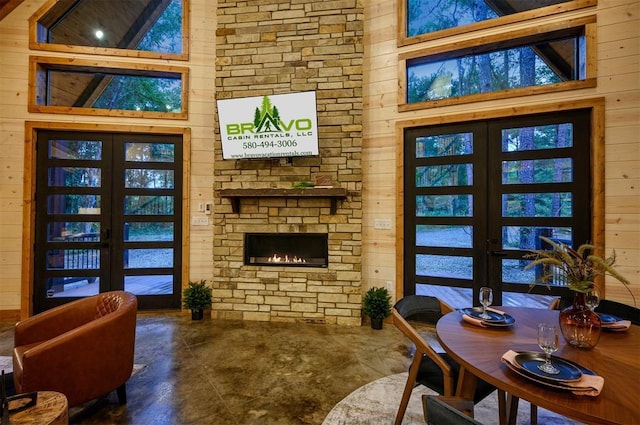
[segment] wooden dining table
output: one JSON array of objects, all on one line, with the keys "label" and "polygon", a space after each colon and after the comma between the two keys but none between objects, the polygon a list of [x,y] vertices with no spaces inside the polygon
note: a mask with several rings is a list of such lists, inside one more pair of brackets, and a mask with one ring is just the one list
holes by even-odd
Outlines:
[{"label": "wooden dining table", "polygon": [[[438,321],[436,327],[437,336],[442,346],[461,366],[456,395],[472,400],[477,377],[485,381],[508,394],[572,419],[590,424],[623,424],[628,425],[640,423],[640,327],[632,325],[625,331],[612,331],[602,330],[599,342],[593,349],[583,349],[569,346],[560,335],[560,348],[552,355],[573,361],[605,378],[603,389],[598,396],[577,395],[565,390],[555,389],[532,381],[512,371],[501,360],[502,355],[509,350],[542,352],[537,344],[537,326],[541,322],[558,324],[558,311],[553,310],[505,306],[496,308],[514,317],[515,322],[511,327],[497,328],[481,327],[464,321],[460,312],[456,311],[447,314]],[[499,422],[504,423],[506,419],[502,417]],[[501,409],[503,415],[509,411]]]}]

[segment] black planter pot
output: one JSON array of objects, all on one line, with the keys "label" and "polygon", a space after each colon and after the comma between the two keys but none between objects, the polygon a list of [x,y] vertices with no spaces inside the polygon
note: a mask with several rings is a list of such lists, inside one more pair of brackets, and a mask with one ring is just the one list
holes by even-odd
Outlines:
[{"label": "black planter pot", "polygon": [[383,319],[381,318],[371,318],[371,328],[377,330],[381,330],[383,327]]},{"label": "black planter pot", "polygon": [[203,318],[203,310],[201,309],[197,310],[191,310],[191,316],[192,320],[202,320]]}]

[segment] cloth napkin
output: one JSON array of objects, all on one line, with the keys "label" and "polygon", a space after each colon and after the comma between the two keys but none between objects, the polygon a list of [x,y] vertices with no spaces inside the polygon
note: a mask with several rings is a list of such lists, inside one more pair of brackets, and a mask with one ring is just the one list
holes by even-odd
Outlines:
[{"label": "cloth napkin", "polygon": [[[574,382],[563,382],[563,385],[568,387],[572,393],[577,395],[598,396],[602,390],[604,383],[604,378],[597,375],[589,375],[583,373],[580,379]],[[502,361],[510,365],[515,368],[520,368],[520,366],[516,363],[515,358],[518,353],[512,350],[510,350],[502,355]]]},{"label": "cloth napkin", "polygon": [[[479,319],[475,317],[473,317],[463,313],[462,318],[463,316],[463,320],[476,326],[485,327],[487,327],[486,326],[482,319]],[[505,314],[504,312],[494,308],[488,306],[487,311],[491,311],[495,313],[503,315]]]},{"label": "cloth napkin", "polygon": [[468,315],[467,314],[463,314],[462,316],[463,320],[467,322],[476,326],[485,327],[487,327],[486,326],[482,320]]},{"label": "cloth napkin", "polygon": [[614,331],[622,331],[627,330],[630,326],[632,321],[628,320],[620,320],[620,321],[609,323],[604,323],[602,324],[602,328]]}]

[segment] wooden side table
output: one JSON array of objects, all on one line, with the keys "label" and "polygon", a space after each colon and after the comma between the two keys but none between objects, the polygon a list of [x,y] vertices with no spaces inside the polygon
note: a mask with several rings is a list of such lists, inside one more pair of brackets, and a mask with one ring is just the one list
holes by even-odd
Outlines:
[{"label": "wooden side table", "polygon": [[[58,392],[47,391],[37,392],[37,405],[9,414],[10,425],[68,425],[68,403],[65,395]],[[14,403],[20,403],[20,401],[14,401],[9,404],[10,408],[14,407]]]}]

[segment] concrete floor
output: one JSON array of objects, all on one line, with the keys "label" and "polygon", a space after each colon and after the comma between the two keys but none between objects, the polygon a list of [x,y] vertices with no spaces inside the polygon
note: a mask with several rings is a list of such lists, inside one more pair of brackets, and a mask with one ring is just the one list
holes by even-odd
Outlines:
[{"label": "concrete floor", "polygon": [[[132,424],[136,425],[239,424],[320,424],[335,404],[358,387],[381,377],[407,370],[413,347],[392,324],[385,324],[383,330],[375,331],[367,327],[343,327],[323,325],[206,320],[193,322],[188,315],[176,313],[139,313],[137,326],[135,362],[146,366],[127,382],[128,404],[118,407],[115,391],[79,413],[72,410],[72,424]],[[13,340],[12,323],[0,323],[0,355],[11,355]]]}]

